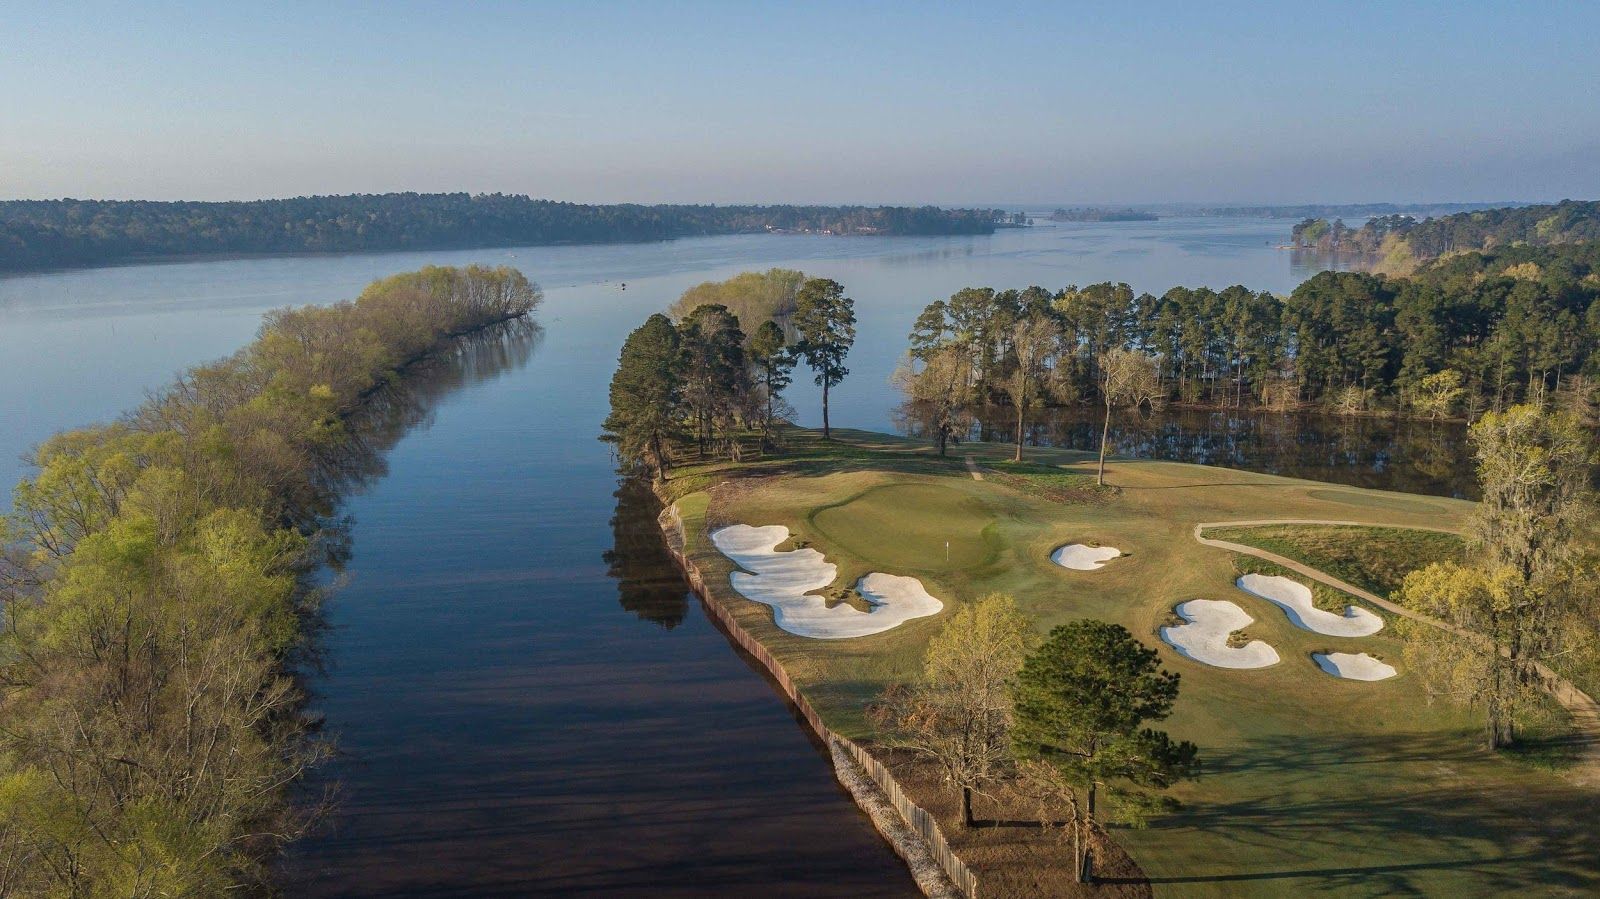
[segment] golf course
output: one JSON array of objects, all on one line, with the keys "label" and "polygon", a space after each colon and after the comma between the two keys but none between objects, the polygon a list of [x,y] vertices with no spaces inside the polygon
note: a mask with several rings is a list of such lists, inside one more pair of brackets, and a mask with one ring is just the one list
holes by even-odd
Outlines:
[{"label": "golf course", "polygon": [[[814,432],[787,428],[782,451],[754,461],[679,466],[661,488],[683,523],[685,550],[712,596],[775,657],[831,729],[869,747],[888,747],[867,711],[889,686],[916,678],[926,645],[956,610],[994,592],[1010,594],[1041,637],[1057,625],[1088,618],[1122,625],[1181,677],[1181,692],[1162,730],[1198,746],[1203,774],[1166,791],[1181,805],[1138,826],[1112,826],[1108,833],[1143,873],[1124,879],[1125,893],[1182,896],[1594,895],[1600,888],[1591,736],[1553,700],[1516,752],[1491,753],[1483,747],[1481,714],[1430,695],[1408,666],[1394,611],[1329,585],[1337,581],[1384,600],[1409,570],[1463,553],[1458,536],[1474,506],[1462,500],[1382,492],[1198,465],[1112,458],[1101,488],[1089,453],[1029,447],[1023,463],[1012,463],[1013,447],[967,442],[942,458],[925,442],[837,428],[826,443]],[[711,535],[734,526],[787,528],[787,540],[762,549],[780,561],[793,549],[834,570],[834,578],[803,598],[823,609],[846,603],[867,620],[880,608],[857,587],[869,576],[913,578],[941,605],[849,639],[816,639],[776,626],[773,608],[732,588],[753,574],[719,549]],[[941,825],[988,895],[1024,894],[959,822],[941,812]],[[1175,644],[1186,626],[1225,659],[1253,649],[1247,665],[1216,664]],[[1326,574],[1315,581],[1267,556]],[[1083,888],[1061,877],[1061,896]],[[1248,556],[1221,544],[1262,548]],[[1205,623],[1218,608],[1233,617]]]}]

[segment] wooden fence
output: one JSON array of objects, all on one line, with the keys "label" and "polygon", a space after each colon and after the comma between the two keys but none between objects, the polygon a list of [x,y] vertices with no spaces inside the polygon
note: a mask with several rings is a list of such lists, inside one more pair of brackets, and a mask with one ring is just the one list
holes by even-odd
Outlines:
[{"label": "wooden fence", "polygon": [[760,662],[819,738],[826,744],[839,746],[860,765],[886,795],[903,820],[926,841],[931,853],[957,888],[970,899],[978,899],[977,877],[954,852],[933,815],[913,802],[884,765],[864,748],[827,727],[775,657],[743,627],[715,595],[707,589],[698,567],[688,558],[685,547],[685,530],[675,504],[662,511],[659,521],[669,550],[711,616],[735,643]]}]

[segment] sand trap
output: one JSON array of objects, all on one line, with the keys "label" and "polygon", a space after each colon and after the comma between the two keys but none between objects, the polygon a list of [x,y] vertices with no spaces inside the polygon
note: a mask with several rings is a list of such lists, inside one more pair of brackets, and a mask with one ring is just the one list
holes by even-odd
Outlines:
[{"label": "sand trap", "polygon": [[1237,579],[1238,588],[1276,604],[1284,610],[1292,622],[1303,629],[1330,636],[1353,637],[1368,636],[1381,630],[1384,625],[1382,618],[1367,609],[1348,604],[1342,615],[1315,608],[1311,590],[1303,584],[1285,577],[1256,574],[1247,574]]},{"label": "sand trap", "polygon": [[773,607],[775,625],[797,635],[822,639],[837,639],[861,636],[887,631],[909,619],[936,614],[942,609],[942,602],[928,594],[918,579],[871,572],[857,582],[857,590],[872,607],[866,613],[843,601],[828,608],[827,599],[810,593],[829,586],[837,575],[837,568],[817,550],[806,548],[777,553],[775,547],[790,537],[785,526],[753,527],[741,524],[723,528],[709,535],[717,549],[745,570],[731,573],[730,586],[748,599]]},{"label": "sand trap", "polygon": [[1254,621],[1238,604],[1228,601],[1196,599],[1180,603],[1174,611],[1189,622],[1183,625],[1162,627],[1159,632],[1160,638],[1186,657],[1216,667],[1239,669],[1261,668],[1279,663],[1279,656],[1275,649],[1263,641],[1253,640],[1242,648],[1227,645],[1230,633],[1241,629]]},{"label": "sand trap", "polygon": [[1312,658],[1323,671],[1335,677],[1364,681],[1378,681],[1396,676],[1397,672],[1395,668],[1365,653],[1355,654],[1340,652],[1313,653]]},{"label": "sand trap", "polygon": [[1119,549],[1107,546],[1095,547],[1082,544],[1067,544],[1056,549],[1050,557],[1053,562],[1063,567],[1076,570],[1094,570],[1102,568],[1106,562],[1122,555]]}]

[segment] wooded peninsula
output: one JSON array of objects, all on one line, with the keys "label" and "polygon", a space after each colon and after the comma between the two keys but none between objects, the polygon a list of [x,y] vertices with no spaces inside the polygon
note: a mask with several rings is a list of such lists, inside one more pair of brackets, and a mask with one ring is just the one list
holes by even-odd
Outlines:
[{"label": "wooded peninsula", "polygon": [[269,313],[255,341],[224,360],[193,368],[118,422],[61,433],[40,446],[31,459],[38,473],[15,488],[15,509],[0,524],[0,896],[212,896],[264,890],[276,851],[315,820],[317,801],[291,801],[296,780],[332,748],[306,713],[298,676],[315,655],[319,565],[339,560],[345,541],[337,509],[346,488],[379,469],[383,430],[362,420],[406,403],[394,395],[414,365],[451,352],[488,329],[524,327],[543,295],[513,268],[428,268],[374,282],[355,301]]},{"label": "wooded peninsula", "polygon": [[779,232],[849,235],[933,235],[988,234],[1008,219],[1002,210],[880,206],[714,205],[589,205],[530,198],[524,195],[391,193],[229,202],[102,201],[69,199],[0,201],[0,271],[25,271],[206,255],[246,255],[529,246],[568,243],[643,242],[695,236]]}]

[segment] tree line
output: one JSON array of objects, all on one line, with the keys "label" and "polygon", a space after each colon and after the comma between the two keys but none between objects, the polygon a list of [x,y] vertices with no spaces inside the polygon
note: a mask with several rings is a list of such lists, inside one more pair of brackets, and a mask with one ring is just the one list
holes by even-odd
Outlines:
[{"label": "tree line", "polygon": [[849,374],[844,362],[855,340],[854,304],[838,282],[821,278],[803,279],[795,290],[787,328],[772,316],[790,307],[782,294],[768,293],[775,285],[796,284],[792,271],[775,270],[754,278],[742,275],[723,285],[702,285],[686,293],[686,299],[721,294],[739,296],[741,285],[757,297],[744,305],[754,310],[762,299],[778,298],[767,317],[749,320],[755,331],[747,335],[738,316],[721,303],[695,305],[676,321],[658,312],[629,334],[623,345],[609,391],[611,411],[604,424],[602,439],[613,444],[624,466],[648,470],[657,480],[667,477],[676,443],[691,442],[700,456],[726,445],[740,432],[758,431],[763,441],[769,439],[774,422],[786,411],[780,393],[790,384],[795,364],[804,362],[822,389],[823,439],[830,439],[829,392]]},{"label": "tree line", "polygon": [[1294,246],[1369,256],[1373,268],[1391,274],[1407,274],[1432,261],[1462,253],[1491,251],[1518,246],[1551,246],[1600,240],[1600,201],[1563,201],[1559,203],[1472,210],[1418,220],[1415,216],[1393,213],[1376,215],[1358,229],[1351,229],[1338,219],[1310,216],[1291,229]]},{"label": "tree line", "polygon": [[318,599],[313,577],[318,562],[339,558],[343,544],[334,519],[342,487],[374,470],[373,444],[392,428],[381,420],[407,367],[461,346],[466,336],[518,325],[542,300],[538,288],[513,269],[431,268],[374,282],[355,301],[269,313],[255,341],[226,359],[191,369],[116,423],[61,433],[39,446],[32,458],[37,474],[17,486],[0,561],[0,895],[215,896],[263,887],[273,852],[308,826],[309,811],[289,798],[298,777],[329,751],[304,713],[295,670],[311,654]]},{"label": "tree line", "polygon": [[1592,417],[1600,396],[1600,242],[1552,247],[1521,247],[1449,257],[1406,279],[1356,272],[1320,272],[1285,297],[1236,285],[1223,289],[1176,287],[1158,295],[1136,293],[1125,283],[1102,283],[1059,290],[968,288],[928,305],[912,325],[909,355],[895,376],[908,398],[908,417],[943,445],[968,433],[981,409],[998,406],[1014,409],[1019,445],[1027,416],[1041,406],[1182,404],[1205,407],[1323,410],[1340,414],[1397,414],[1433,418],[1468,417],[1547,397]]},{"label": "tree line", "polygon": [[523,195],[394,193],[378,195],[319,196],[238,202],[51,200],[0,200],[0,272],[104,264],[143,258],[219,254],[256,254],[465,248],[662,240],[680,237],[777,231],[899,235],[987,234],[1007,218],[1001,210],[847,206],[588,205],[529,198]]}]

